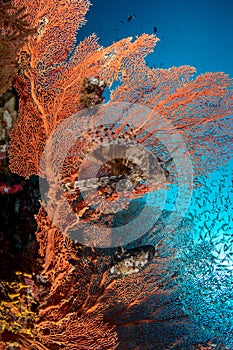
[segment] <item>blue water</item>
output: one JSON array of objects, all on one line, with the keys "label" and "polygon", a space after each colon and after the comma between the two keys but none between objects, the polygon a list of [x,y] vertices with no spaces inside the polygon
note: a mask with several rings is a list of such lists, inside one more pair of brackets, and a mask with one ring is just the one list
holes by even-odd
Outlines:
[{"label": "blue water", "polygon": [[[233,11],[233,2],[230,0],[192,0],[188,1],[184,0],[146,0],[142,1],[128,0],[129,1],[120,0],[116,2],[105,0],[94,0],[87,16],[88,23],[78,32],[78,41],[91,33],[95,32],[100,40],[100,44],[104,46],[110,45],[113,41],[117,41],[123,38],[139,35],[143,33],[153,34],[155,25],[157,30],[155,34],[161,39],[154,51],[146,60],[152,65],[159,67],[166,68],[188,64],[197,68],[198,73],[223,71],[233,77],[233,47],[232,43],[233,31],[232,21]],[[128,22],[128,16],[135,14],[136,18]]]}]

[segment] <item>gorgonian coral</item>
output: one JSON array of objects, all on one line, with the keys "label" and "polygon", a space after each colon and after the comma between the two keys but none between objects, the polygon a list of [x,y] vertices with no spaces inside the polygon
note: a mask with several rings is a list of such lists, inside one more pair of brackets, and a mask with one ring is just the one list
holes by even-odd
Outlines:
[{"label": "gorgonian coral", "polygon": [[12,85],[12,81],[18,70],[18,66],[16,62],[16,58],[19,51],[25,43],[29,36],[34,33],[34,31],[27,21],[26,16],[22,14],[23,9],[18,8],[14,7],[12,1],[2,1],[0,5],[0,73],[1,71],[0,95],[7,91]]},{"label": "gorgonian coral", "polygon": [[[208,73],[201,75],[194,79],[195,68],[187,66],[175,67],[168,69],[151,69],[144,63],[144,57],[152,51],[158,40],[155,36],[144,34],[132,42],[132,38],[123,39],[106,48],[102,48],[98,45],[96,35],[91,35],[74,48],[71,58],[69,55],[75,44],[75,31],[85,22],[84,16],[89,6],[89,1],[73,2],[67,7],[59,2],[55,4],[44,4],[42,12],[31,6],[24,0],[15,0],[13,4],[25,6],[25,13],[30,14],[31,24],[39,29],[21,50],[18,57],[18,61],[22,68],[20,73],[15,81],[15,86],[20,96],[19,120],[13,131],[10,153],[11,169],[21,175],[27,177],[31,174],[38,174],[39,163],[46,141],[59,123],[84,107],[80,101],[83,94],[83,79],[91,79],[96,77],[110,87],[117,79],[121,83],[119,87],[111,93],[111,102],[119,102],[136,103],[148,107],[157,114],[166,118],[170,124],[170,130],[175,130],[180,133],[193,157],[196,172],[202,174],[225,161],[231,152],[230,136],[232,131],[226,128],[226,120],[223,118],[232,112],[232,98],[231,81],[228,76],[223,73]],[[153,117],[144,128],[148,145],[151,146],[150,135],[155,133],[160,121]],[[227,146],[227,150],[223,148],[219,141],[220,136]],[[144,124],[144,120],[140,119],[136,128],[140,129]],[[207,160],[203,161],[202,156],[204,152],[208,152],[209,156]],[[213,129],[217,137],[213,138]],[[96,126],[101,123],[96,119]],[[64,39],[68,44],[63,46]]]}]

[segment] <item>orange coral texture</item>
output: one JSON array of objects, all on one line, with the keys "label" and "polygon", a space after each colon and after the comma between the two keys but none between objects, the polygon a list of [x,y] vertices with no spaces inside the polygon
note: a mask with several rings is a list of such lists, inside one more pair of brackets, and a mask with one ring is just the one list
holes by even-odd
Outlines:
[{"label": "orange coral texture", "polygon": [[[172,128],[182,134],[189,150],[195,159],[196,171],[201,174],[226,161],[232,152],[230,139],[232,135],[232,127],[226,129],[226,122],[223,118],[232,112],[232,82],[225,73],[208,73],[201,75],[194,79],[195,68],[187,66],[175,67],[168,69],[149,69],[144,62],[144,57],[152,51],[158,40],[154,35],[142,35],[134,41],[130,38],[124,39],[106,48],[99,48],[95,34],[90,36],[75,46],[75,34],[77,29],[86,22],[84,17],[90,5],[88,1],[40,1],[32,7],[29,3],[23,0],[13,0],[16,7],[25,6],[25,13],[29,13],[30,25],[37,28],[37,32],[19,52],[18,61],[21,67],[21,72],[16,78],[14,84],[20,96],[19,120],[12,134],[12,141],[10,151],[10,170],[28,178],[32,174],[38,174],[38,165],[47,139],[59,123],[82,108],[80,104],[80,98],[83,77],[93,77],[97,76],[111,86],[115,80],[120,80],[121,84],[111,95],[111,101],[125,101],[145,105],[167,118],[171,122]],[[156,119],[147,121],[143,129],[148,130],[148,145],[150,145],[149,135],[156,124]],[[74,49],[72,56],[68,59],[71,49]]]},{"label": "orange coral texture", "polygon": [[12,85],[12,81],[18,70],[16,59],[17,54],[20,49],[25,43],[28,36],[34,32],[29,26],[25,18],[22,14],[22,10],[13,7],[11,1],[0,2],[0,69],[0,95],[1,95],[8,90],[6,89],[10,89]]},{"label": "orange coral texture", "polygon": [[[42,205],[36,219],[38,223],[37,240],[39,244],[39,251],[43,267],[39,279],[43,280],[39,291],[37,288],[37,297],[38,303],[37,318],[31,333],[27,335],[24,333],[12,334],[12,339],[20,349],[35,349],[39,350],[66,349],[77,350],[81,349],[90,350],[112,350],[117,348],[119,344],[117,330],[121,328],[126,329],[142,324],[165,322],[166,318],[162,311],[171,303],[170,296],[176,289],[170,288],[169,292],[164,288],[176,279],[176,274],[168,264],[168,260],[174,257],[162,258],[157,251],[154,261],[147,267],[146,278],[143,271],[134,276],[129,276],[123,279],[116,279],[110,274],[111,256],[98,254],[95,250],[75,245],[68,236],[55,228]],[[154,305],[153,299],[159,295],[159,305]],[[168,321],[172,322],[173,317],[176,321],[180,318],[173,314]],[[146,309],[146,303],[152,298],[151,307]],[[7,343],[0,342],[2,349],[7,349]],[[125,343],[126,348],[130,349],[130,343]],[[159,245],[164,246],[162,240]],[[145,308],[144,313],[140,312]]]},{"label": "orange coral texture", "polygon": [[170,258],[161,258],[157,252],[156,257],[152,263],[147,269],[147,279],[142,271],[135,276],[130,276],[119,280],[112,277],[110,273],[110,257],[106,255],[98,255],[94,249],[90,249],[86,255],[84,248],[75,246],[68,236],[55,228],[51,222],[42,206],[37,217],[38,226],[37,237],[40,247],[39,252],[43,262],[43,269],[42,274],[49,287],[44,289],[39,308],[39,319],[35,326],[36,337],[48,349],[58,348],[71,349],[117,349],[118,340],[116,331],[118,327],[129,327],[133,325],[157,322],[163,322],[164,318],[160,310],[169,303],[169,297],[164,304],[157,307],[148,308],[146,317],[140,320],[141,307],[152,297],[158,295],[165,300],[172,291],[172,287],[167,293],[165,286],[177,278],[172,268],[166,274],[166,278],[163,277]]}]

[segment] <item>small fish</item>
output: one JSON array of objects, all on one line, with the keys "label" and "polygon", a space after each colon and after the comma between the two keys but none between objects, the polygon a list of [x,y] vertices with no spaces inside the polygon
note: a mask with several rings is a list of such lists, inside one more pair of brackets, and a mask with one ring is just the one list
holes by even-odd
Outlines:
[{"label": "small fish", "polygon": [[136,19],[136,16],[134,15],[129,15],[127,19],[129,23],[132,19]]},{"label": "small fish", "polygon": [[155,34],[157,31],[157,27],[155,25],[153,29],[154,31]]}]

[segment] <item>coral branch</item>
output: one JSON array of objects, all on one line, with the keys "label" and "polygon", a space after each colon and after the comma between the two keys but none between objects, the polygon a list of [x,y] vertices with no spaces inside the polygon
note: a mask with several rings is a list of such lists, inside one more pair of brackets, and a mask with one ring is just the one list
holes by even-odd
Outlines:
[{"label": "coral branch", "polygon": [[1,80],[0,87],[0,95],[7,91],[11,87],[13,78],[17,74],[18,68],[16,63],[16,59],[18,52],[22,47],[25,43],[29,36],[33,34],[34,31],[27,21],[29,19],[23,15],[22,3],[18,8],[13,6],[12,1],[6,1],[0,3],[0,70],[1,74],[0,76]]}]

